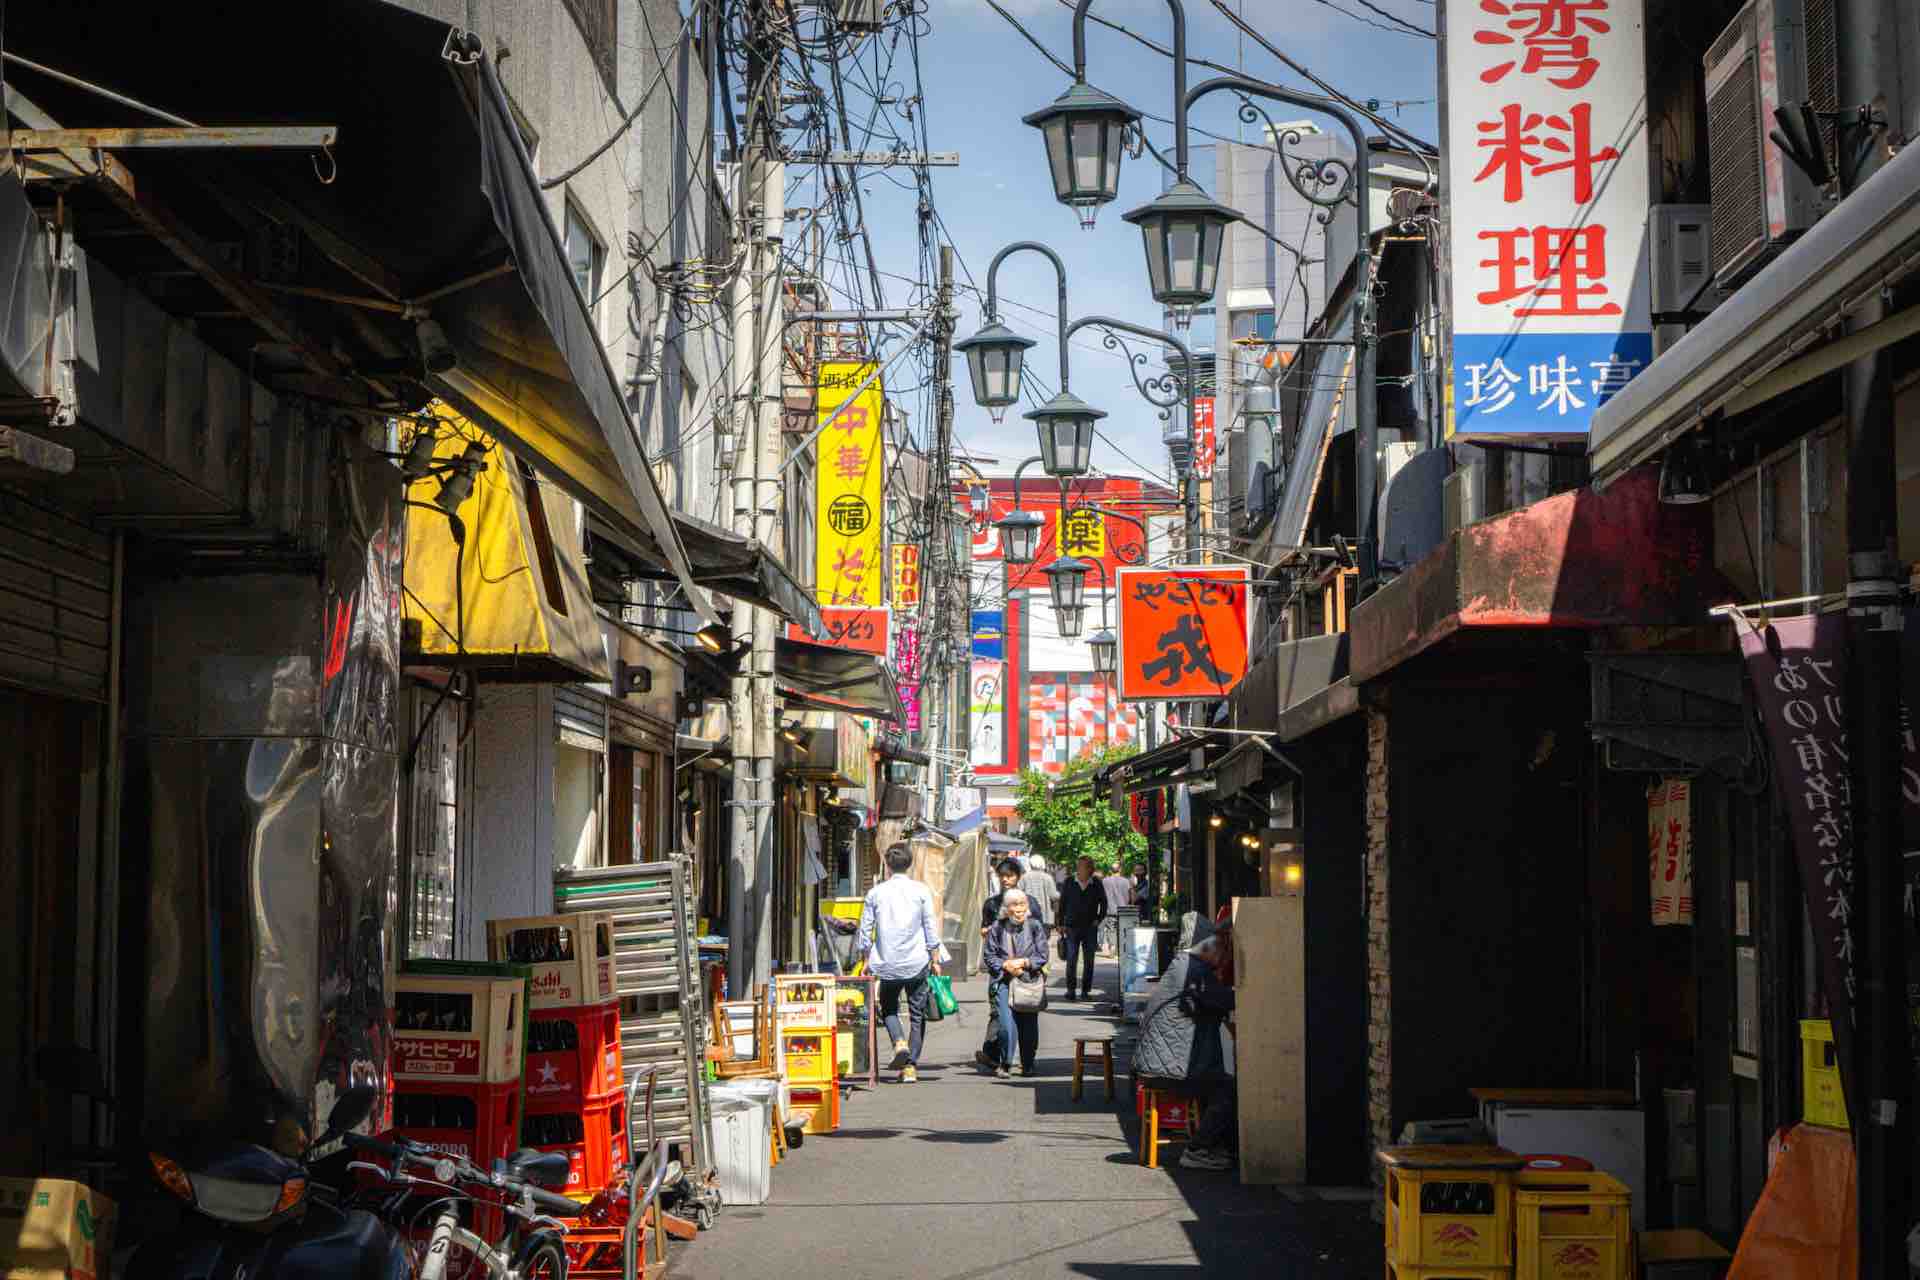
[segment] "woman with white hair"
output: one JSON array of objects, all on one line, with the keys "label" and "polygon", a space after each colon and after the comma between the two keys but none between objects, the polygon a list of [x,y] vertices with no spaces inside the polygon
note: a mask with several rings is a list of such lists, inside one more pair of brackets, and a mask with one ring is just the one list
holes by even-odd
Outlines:
[{"label": "woman with white hair", "polygon": [[[1037,1049],[1039,1008],[1044,1004],[1045,970],[1050,956],[1046,929],[1032,915],[1028,895],[1016,888],[1002,895],[1002,916],[988,933],[984,964],[997,988],[1001,1027],[1000,1054],[995,1076],[1007,1078],[1017,1043],[1020,1076],[1031,1076]],[[1031,993],[1038,982],[1037,1003]]]}]

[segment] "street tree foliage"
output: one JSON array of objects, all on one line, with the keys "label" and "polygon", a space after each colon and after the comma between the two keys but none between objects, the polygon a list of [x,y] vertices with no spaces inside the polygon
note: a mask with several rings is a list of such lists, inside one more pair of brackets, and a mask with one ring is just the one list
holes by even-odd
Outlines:
[{"label": "street tree foliage", "polygon": [[1061,775],[1051,775],[1025,768],[1018,777],[1016,812],[1025,825],[1022,833],[1034,851],[1071,871],[1074,858],[1089,856],[1101,875],[1145,858],[1148,840],[1134,829],[1126,813],[1115,810],[1109,798],[1096,801],[1086,785],[1098,769],[1138,754],[1136,746],[1112,747],[1069,763]]}]

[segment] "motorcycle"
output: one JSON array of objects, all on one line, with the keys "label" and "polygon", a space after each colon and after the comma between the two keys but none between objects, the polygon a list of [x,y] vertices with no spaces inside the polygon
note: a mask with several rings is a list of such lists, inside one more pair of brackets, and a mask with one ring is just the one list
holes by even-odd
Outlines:
[{"label": "motorcycle", "polygon": [[186,1164],[158,1152],[148,1158],[159,1185],[189,1208],[176,1230],[141,1243],[124,1270],[125,1280],[302,1280],[325,1277],[365,1280],[410,1280],[414,1270],[409,1250],[396,1229],[371,1212],[343,1205],[312,1177],[314,1154],[342,1140],[369,1116],[380,1094],[364,1087],[343,1093],[330,1112],[325,1133],[298,1160],[253,1144],[234,1145]]}]

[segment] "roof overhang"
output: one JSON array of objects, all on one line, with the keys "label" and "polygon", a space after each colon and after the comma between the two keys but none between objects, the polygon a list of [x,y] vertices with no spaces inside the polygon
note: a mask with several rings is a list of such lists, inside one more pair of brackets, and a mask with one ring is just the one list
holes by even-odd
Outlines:
[{"label": "roof overhang", "polygon": [[[78,244],[130,279],[151,271],[155,253],[170,254],[199,294],[156,297],[215,349],[276,392],[303,392],[379,414],[441,397],[590,509],[631,532],[710,616],[588,310],[565,262],[548,195],[542,192],[490,56],[447,24],[378,0],[338,0],[289,47],[284,14],[276,5],[210,0],[187,22],[112,6],[80,6],[9,15],[8,49],[208,124],[326,125],[338,131],[327,151],[233,145],[187,149],[68,149],[20,166],[30,183],[64,193]],[[103,129],[151,124],[136,112],[29,72],[8,75],[58,125]],[[298,253],[270,270],[220,251],[225,243],[274,227],[297,231]],[[423,360],[419,323],[436,321],[451,347],[452,363]],[[99,319],[117,339],[118,315]],[[76,334],[82,351],[101,334]]]},{"label": "roof overhang", "polygon": [[[1595,484],[1605,485],[1715,414],[1739,407],[1748,390],[1774,370],[1821,343],[1861,302],[1920,265],[1920,148],[1909,145],[1594,413],[1588,444]],[[1904,334],[1891,326],[1882,334],[1888,343]]]},{"label": "roof overhang", "polygon": [[776,638],[775,681],[778,691],[790,704],[823,710],[845,712],[900,723],[905,715],[893,675],[879,659],[869,654],[783,638]]},{"label": "roof overhang", "polygon": [[1308,700],[1348,674],[1350,643],[1347,633],[1308,637],[1278,644],[1256,661],[1228,699],[1232,726],[1243,731],[1277,732],[1282,714],[1289,708]]},{"label": "roof overhang", "polygon": [[[711,591],[770,611],[815,635],[825,635],[825,625],[813,596],[770,551],[754,539],[735,534],[676,510],[671,516],[688,557],[693,581]],[[604,521],[593,520],[588,531],[603,543],[610,540],[630,565],[634,578],[656,581],[675,581],[675,575],[655,562],[648,550]]]},{"label": "roof overhang", "polygon": [[1351,616],[1350,678],[1357,683],[1377,678],[1456,634],[1505,630],[1540,631],[1699,623],[1724,592],[1712,567],[1710,511],[1703,505],[1673,506],[1659,503],[1657,467],[1633,470],[1603,493],[1581,488],[1471,525],[1452,534],[1441,547],[1356,607]]}]

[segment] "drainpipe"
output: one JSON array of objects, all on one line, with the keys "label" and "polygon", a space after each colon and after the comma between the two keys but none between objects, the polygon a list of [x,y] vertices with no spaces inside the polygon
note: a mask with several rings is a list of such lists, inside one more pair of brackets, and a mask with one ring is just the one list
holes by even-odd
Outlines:
[{"label": "drainpipe", "polygon": [[[1884,351],[1852,362],[1844,372],[1848,459],[1847,498],[1849,654],[1848,738],[1855,746],[1851,763],[1854,887],[1856,1068],[1849,1092],[1859,1171],[1858,1243],[1861,1280],[1903,1280],[1908,1274],[1905,1239],[1911,1220],[1911,1055],[1907,1013],[1902,822],[1900,703],[1890,692],[1901,689],[1902,576],[1896,555],[1898,524],[1891,369]],[[1838,11],[1840,101],[1848,108],[1865,107],[1885,121],[1889,110],[1882,57],[1898,45],[1892,5],[1883,0],[1841,0]],[[1869,132],[1858,164],[1851,157],[1863,130],[1850,119],[1841,123],[1838,167],[1843,194],[1849,195],[1886,161],[1885,133]],[[1887,301],[1882,293],[1860,306],[1847,321],[1851,333],[1883,320]]]}]

